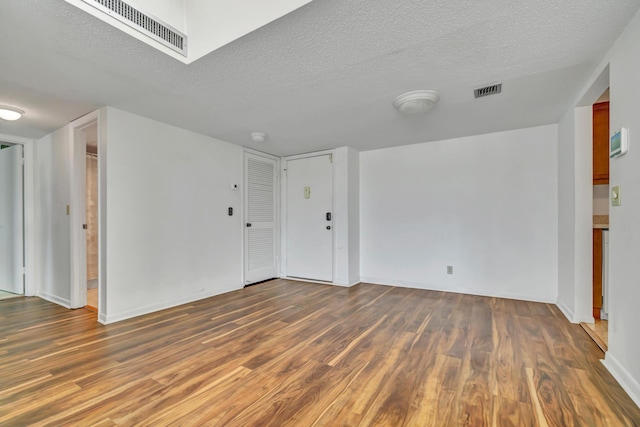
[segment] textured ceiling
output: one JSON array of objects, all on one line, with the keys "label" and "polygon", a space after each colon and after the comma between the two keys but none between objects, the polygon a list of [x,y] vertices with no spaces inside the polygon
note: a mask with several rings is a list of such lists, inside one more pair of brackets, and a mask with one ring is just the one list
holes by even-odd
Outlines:
[{"label": "textured ceiling", "polygon": [[[534,2],[447,0],[431,1],[421,0],[317,0],[191,64],[184,65],[61,0],[0,1],[0,104],[14,105],[28,112],[19,122],[0,122],[0,133],[36,138],[41,136],[98,107],[108,105],[277,155],[293,154],[347,145],[363,150],[539,125],[557,122],[603,54],[610,47],[640,5],[640,0],[538,0]],[[403,117],[392,108],[392,101],[399,93],[420,89],[438,89],[442,100],[426,117]],[[474,101],[473,88],[502,81],[504,93]],[[264,131],[270,136],[264,144],[250,143],[249,132]]]}]

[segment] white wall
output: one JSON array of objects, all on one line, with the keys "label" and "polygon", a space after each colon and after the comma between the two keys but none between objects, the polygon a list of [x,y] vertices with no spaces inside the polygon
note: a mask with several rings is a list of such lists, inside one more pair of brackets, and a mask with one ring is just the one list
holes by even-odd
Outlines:
[{"label": "white wall", "polygon": [[335,150],[333,158],[334,176],[334,252],[334,275],[333,282],[338,285],[349,286],[356,284],[360,281],[359,259],[359,153],[355,149],[348,147],[342,147]]},{"label": "white wall", "polygon": [[564,116],[558,125],[558,253],[558,298],[557,305],[562,310],[569,320],[574,321],[575,313],[575,293],[576,289],[575,274],[575,176],[575,125],[576,121],[574,108],[571,108]]},{"label": "white wall", "polygon": [[227,208],[232,207],[240,213],[241,193],[229,189],[229,182],[241,182],[242,168],[242,154],[241,147],[118,110],[107,107],[106,128],[108,158],[106,178],[107,269],[106,322],[111,322],[237,289],[242,288],[241,215],[227,216]]},{"label": "white wall", "polygon": [[35,265],[31,267],[35,273],[36,295],[67,307],[70,306],[70,218],[66,213],[66,208],[70,203],[70,187],[69,176],[71,155],[70,150],[69,128],[66,126],[37,141],[35,145],[36,166],[35,171],[35,204],[36,244]]},{"label": "white wall", "polygon": [[349,243],[349,285],[360,283],[360,165],[360,158],[358,150],[348,147],[348,192],[349,196],[348,203],[348,209],[349,229],[348,233]]},{"label": "white wall", "polygon": [[[365,152],[360,153],[361,271],[362,281],[448,291],[555,302],[557,295],[557,211],[557,125],[546,126]],[[454,275],[446,275],[446,265],[454,265]]]},{"label": "white wall", "polygon": [[576,285],[575,300],[575,322],[593,322],[593,300],[592,296],[593,278],[593,254],[592,250],[593,244],[593,177],[592,106],[584,106],[575,109],[575,213],[574,221],[575,231],[575,281]]},{"label": "white wall", "polygon": [[610,127],[612,131],[624,127],[629,128],[629,152],[620,158],[612,159],[610,163],[610,186],[621,185],[622,206],[610,208],[610,259],[609,292],[610,296],[609,309],[609,350],[606,355],[605,363],[638,405],[640,405],[640,343],[638,329],[640,322],[640,286],[638,282],[640,277],[640,176],[640,82],[637,78],[640,74],[640,13],[637,13],[611,50],[610,69],[611,104],[610,117]]}]

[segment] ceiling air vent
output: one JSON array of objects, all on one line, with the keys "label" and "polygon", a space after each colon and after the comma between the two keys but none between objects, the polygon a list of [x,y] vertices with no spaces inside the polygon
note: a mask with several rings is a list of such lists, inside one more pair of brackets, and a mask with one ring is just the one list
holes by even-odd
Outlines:
[{"label": "ceiling air vent", "polygon": [[83,0],[84,2],[93,6],[103,12],[151,38],[156,41],[176,51],[187,57],[187,36],[158,19],[121,0]]},{"label": "ceiling air vent", "polygon": [[502,83],[497,83],[499,84],[496,84],[480,88],[474,90],[474,94],[475,98],[478,98],[487,96],[501,93]]}]

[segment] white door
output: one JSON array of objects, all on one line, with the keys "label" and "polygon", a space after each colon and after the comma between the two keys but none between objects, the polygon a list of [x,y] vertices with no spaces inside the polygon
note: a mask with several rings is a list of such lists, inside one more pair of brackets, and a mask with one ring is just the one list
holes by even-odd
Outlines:
[{"label": "white door", "polygon": [[286,259],[287,276],[329,282],[333,281],[333,232],[332,228],[333,184],[333,175],[332,160],[330,155],[324,155],[287,161],[286,217],[287,261]]},{"label": "white door", "polygon": [[0,149],[0,290],[22,295],[24,290],[23,269],[23,203],[22,192],[23,188],[22,155],[22,145],[17,145]]},{"label": "white door", "polygon": [[277,245],[277,219],[276,214],[277,198],[277,163],[275,159],[264,157],[249,153],[244,153],[244,220],[245,230],[244,237],[245,285],[277,277],[277,259],[276,255]]}]

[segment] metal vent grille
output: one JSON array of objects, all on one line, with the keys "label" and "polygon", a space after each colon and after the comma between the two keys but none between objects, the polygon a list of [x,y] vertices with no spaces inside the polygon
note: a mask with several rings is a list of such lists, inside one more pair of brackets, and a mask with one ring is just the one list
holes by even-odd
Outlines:
[{"label": "metal vent grille", "polygon": [[158,42],[180,53],[187,57],[187,39],[186,35],[149,14],[145,13],[122,0],[82,0],[86,3],[91,5],[112,17],[118,20]]},{"label": "metal vent grille", "polygon": [[500,83],[480,88],[474,90],[474,94],[475,98],[479,98],[482,97],[501,93],[502,84]]}]

